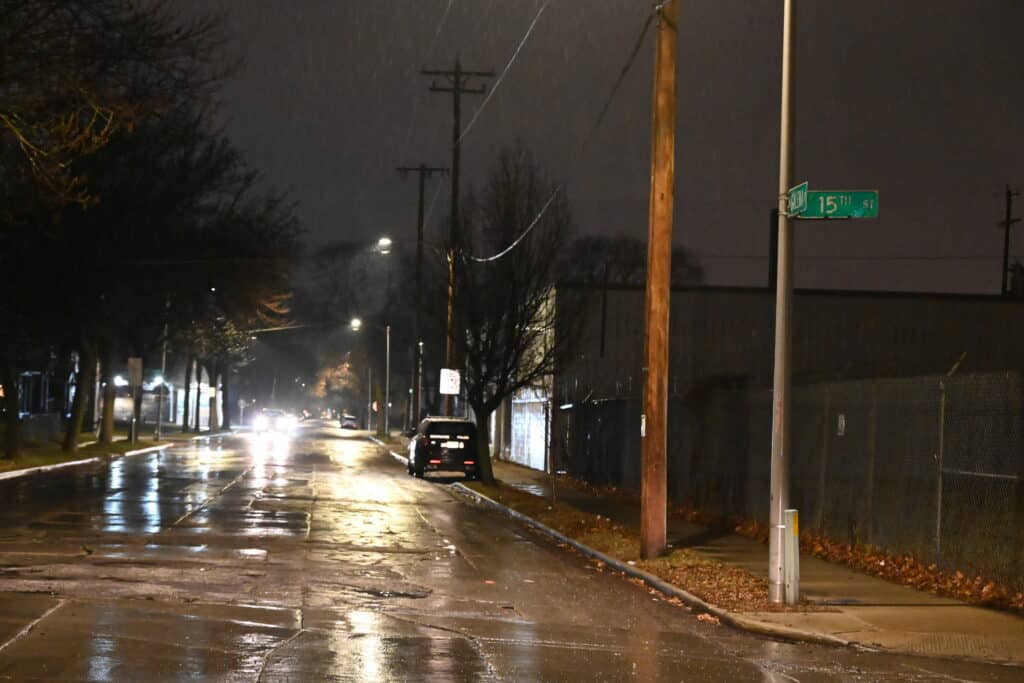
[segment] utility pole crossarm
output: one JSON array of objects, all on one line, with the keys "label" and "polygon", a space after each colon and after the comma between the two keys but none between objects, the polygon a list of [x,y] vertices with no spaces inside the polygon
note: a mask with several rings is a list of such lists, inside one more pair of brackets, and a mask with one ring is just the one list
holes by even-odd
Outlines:
[{"label": "utility pole crossarm", "polygon": [[486,93],[486,85],[482,85],[475,88],[464,86],[443,87],[432,84],[428,89],[433,92],[455,93],[468,94],[476,94],[480,95]]},{"label": "utility pole crossarm", "polygon": [[447,175],[449,170],[447,167],[431,167],[421,164],[420,166],[412,167],[401,166],[396,168],[397,171],[403,175],[414,172],[423,173],[428,177],[434,173],[440,173],[443,175]]},{"label": "utility pole crossarm", "polygon": [[492,71],[472,71],[460,69],[454,70],[437,70],[421,69],[421,75],[442,76],[453,78],[458,74],[464,76],[488,78],[496,77],[496,73]]}]

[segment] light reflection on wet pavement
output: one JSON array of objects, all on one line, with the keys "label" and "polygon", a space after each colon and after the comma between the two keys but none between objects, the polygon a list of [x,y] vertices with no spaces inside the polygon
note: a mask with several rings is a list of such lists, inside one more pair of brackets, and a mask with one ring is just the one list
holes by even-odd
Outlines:
[{"label": "light reflection on wet pavement", "polygon": [[8,503],[0,513],[0,680],[223,680],[227,681],[542,680],[832,681],[837,680],[1020,680],[1020,670],[966,663],[899,657],[769,641],[696,620],[693,614],[540,538],[515,524],[454,497],[443,483],[412,479],[400,465],[358,436],[313,423],[294,441],[234,437],[55,473],[0,482],[0,494]]}]

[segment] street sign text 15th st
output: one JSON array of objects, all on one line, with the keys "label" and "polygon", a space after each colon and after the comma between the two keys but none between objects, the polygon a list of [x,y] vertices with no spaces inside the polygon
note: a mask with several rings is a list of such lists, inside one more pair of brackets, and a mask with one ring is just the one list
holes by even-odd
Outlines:
[{"label": "street sign text 15th st", "polygon": [[879,210],[879,193],[875,190],[837,190],[815,191],[807,191],[806,209],[798,215],[800,219],[844,218],[877,218]]}]

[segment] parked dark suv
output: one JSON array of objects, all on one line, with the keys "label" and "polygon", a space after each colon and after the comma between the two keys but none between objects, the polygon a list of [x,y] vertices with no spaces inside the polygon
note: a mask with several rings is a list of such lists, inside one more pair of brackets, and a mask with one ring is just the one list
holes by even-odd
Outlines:
[{"label": "parked dark suv", "polygon": [[479,479],[476,430],[475,424],[470,420],[462,418],[444,417],[427,417],[422,421],[410,440],[409,446],[407,472],[421,478],[427,471],[460,471],[465,473],[467,479]]}]

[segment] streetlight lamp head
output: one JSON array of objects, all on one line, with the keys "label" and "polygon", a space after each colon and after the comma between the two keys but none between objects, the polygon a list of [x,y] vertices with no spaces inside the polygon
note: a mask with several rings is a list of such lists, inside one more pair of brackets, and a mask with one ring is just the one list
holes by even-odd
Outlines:
[{"label": "streetlight lamp head", "polygon": [[351,330],[358,331],[362,328],[362,322],[360,318],[353,318],[350,323]]},{"label": "streetlight lamp head", "polygon": [[387,254],[391,251],[392,241],[389,237],[381,237],[377,243],[377,248],[379,252],[383,254]]}]

